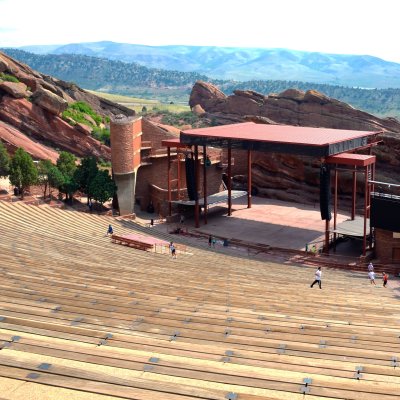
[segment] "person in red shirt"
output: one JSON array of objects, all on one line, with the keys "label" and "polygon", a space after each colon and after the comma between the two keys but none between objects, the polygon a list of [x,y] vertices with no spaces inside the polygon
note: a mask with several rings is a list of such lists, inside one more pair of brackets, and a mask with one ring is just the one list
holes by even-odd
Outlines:
[{"label": "person in red shirt", "polygon": [[386,287],[388,279],[388,274],[387,274],[384,272],[382,272],[383,286],[384,287]]}]

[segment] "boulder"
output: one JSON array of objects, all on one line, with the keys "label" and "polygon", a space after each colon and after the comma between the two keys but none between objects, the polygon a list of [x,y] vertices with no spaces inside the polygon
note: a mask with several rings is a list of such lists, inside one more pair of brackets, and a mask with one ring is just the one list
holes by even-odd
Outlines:
[{"label": "boulder", "polygon": [[18,71],[17,75],[16,73],[16,76],[19,80],[20,81],[26,84],[32,92],[36,91],[38,87],[38,82],[37,78],[31,75],[29,75],[21,71]]},{"label": "boulder", "polygon": [[67,109],[68,105],[67,101],[66,101],[57,95],[43,88],[38,88],[34,93],[32,97],[32,101],[39,106],[45,109],[55,115],[59,115],[60,114]]},{"label": "boulder", "polygon": [[332,101],[331,100],[328,96],[327,96],[315,90],[309,90],[305,93],[304,97],[304,101],[307,102],[314,102],[320,104],[326,104]]},{"label": "boulder", "polygon": [[191,93],[189,101],[189,106],[192,108],[197,105],[199,105],[206,110],[208,106],[212,106],[212,104],[218,103],[219,100],[225,100],[227,96],[215,86],[209,83],[201,81],[197,81],[194,86]]},{"label": "boulder", "polygon": [[0,73],[4,72],[8,70],[9,66],[5,59],[1,56],[1,53],[0,55]]},{"label": "boulder", "polygon": [[205,114],[205,110],[200,106],[202,105],[196,104],[193,108],[192,106],[192,111],[195,115],[200,116],[204,114]]},{"label": "boulder", "polygon": [[297,101],[303,101],[304,99],[305,94],[303,91],[296,89],[288,89],[274,96],[279,99],[287,99]]},{"label": "boulder", "polygon": [[75,126],[76,129],[81,132],[85,134],[90,136],[92,131],[92,128],[89,126],[85,124],[81,123],[77,123]]},{"label": "boulder", "polygon": [[27,96],[27,87],[24,83],[20,82],[16,82],[0,81],[0,90],[2,90],[10,95],[15,98],[23,98]]}]

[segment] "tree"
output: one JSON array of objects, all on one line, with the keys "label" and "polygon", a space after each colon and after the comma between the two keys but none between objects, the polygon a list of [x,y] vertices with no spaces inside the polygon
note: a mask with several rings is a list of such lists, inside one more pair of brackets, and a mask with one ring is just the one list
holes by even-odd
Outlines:
[{"label": "tree", "polygon": [[100,170],[96,175],[89,185],[89,190],[94,200],[98,201],[102,204],[107,201],[111,199],[114,195],[117,189],[115,183],[111,177],[108,170]]},{"label": "tree", "polygon": [[96,159],[93,157],[84,157],[81,162],[81,164],[76,170],[74,175],[74,179],[76,180],[78,186],[83,192],[87,194],[88,199],[87,200],[89,204],[89,198],[93,198],[92,194],[90,190],[90,184],[94,179],[99,171],[98,168]]},{"label": "tree", "polygon": [[49,179],[48,175],[49,171],[53,166],[52,162],[49,160],[41,160],[38,165],[38,181],[39,185],[43,188],[43,198],[45,199],[46,197],[47,189],[49,185]]},{"label": "tree", "polygon": [[67,177],[63,176],[64,179],[62,184],[58,188],[61,193],[65,193],[66,197],[66,201],[68,201],[72,202],[73,196],[75,192],[79,189],[79,186],[77,182],[74,177]]},{"label": "tree", "polygon": [[65,151],[61,151],[59,155],[59,157],[57,161],[57,166],[60,172],[65,176],[73,177],[74,173],[77,168],[76,161],[76,157],[72,154]]},{"label": "tree", "polygon": [[24,197],[24,192],[29,186],[34,184],[37,182],[38,174],[37,168],[36,168],[30,155],[21,148],[18,148],[13,157],[10,164],[10,170],[9,179],[12,184],[20,189],[21,199],[25,198]]},{"label": "tree", "polygon": [[0,177],[5,177],[9,175],[10,162],[10,158],[5,147],[1,141],[0,142]]},{"label": "tree", "polygon": [[75,178],[75,174],[77,170],[76,157],[72,154],[65,151],[61,151],[57,163],[58,170],[59,170],[63,177],[62,182],[55,186],[58,190],[66,195],[66,201],[72,200],[73,195],[79,186]]},{"label": "tree", "polygon": [[52,165],[48,172],[49,195],[50,199],[51,198],[52,192],[51,188],[58,188],[62,187],[65,183],[65,177],[56,166]]}]

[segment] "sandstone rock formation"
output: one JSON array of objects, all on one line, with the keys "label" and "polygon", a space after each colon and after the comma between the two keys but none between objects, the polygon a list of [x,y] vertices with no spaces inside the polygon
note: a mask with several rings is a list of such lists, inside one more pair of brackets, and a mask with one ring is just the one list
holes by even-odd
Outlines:
[{"label": "sandstone rock formation", "polygon": [[9,153],[12,154],[20,147],[24,148],[34,159],[49,159],[55,164],[58,158],[58,152],[28,137],[12,126],[4,122],[0,121],[0,136]]},{"label": "sandstone rock formation", "polygon": [[[199,81],[194,85],[190,97],[189,105],[196,110],[201,107],[205,112],[202,116],[214,124],[224,124],[247,121],[261,123],[357,130],[376,131],[382,130],[383,145],[374,148],[373,153],[377,155],[377,180],[400,183],[400,122],[393,118],[379,118],[354,108],[347,104],[313,90],[305,92],[291,88],[279,94],[263,95],[253,91],[236,90],[233,95],[227,96],[220,91],[212,84]],[[288,200],[292,200],[313,202],[318,201],[319,160],[282,154],[256,153],[253,157],[253,183],[256,191],[267,196]],[[244,155],[236,154],[234,171],[237,175],[236,182],[239,186],[246,182],[246,165],[239,160],[245,159]],[[341,174],[340,182],[340,191],[344,194],[349,194],[351,190],[351,175]],[[362,177],[360,173],[358,189],[362,191]]]},{"label": "sandstone rock formation", "polygon": [[0,82],[0,91],[3,91],[11,95],[12,97],[17,98],[22,98],[26,97],[27,93],[27,87],[24,83],[20,82]]},{"label": "sandstone rock formation", "polygon": [[59,116],[62,112],[66,110],[68,106],[68,102],[58,95],[55,94],[49,90],[42,88],[38,88],[33,94],[31,98],[34,103],[53,114]]},{"label": "sandstone rock formation", "polygon": [[400,122],[393,118],[382,119],[356,109],[345,103],[328,97],[323,94],[313,90],[305,92],[295,89],[290,89],[278,94],[263,95],[253,91],[236,90],[233,95],[227,96],[220,91],[213,85],[199,80],[194,86],[191,93],[189,103],[190,107],[201,106],[206,112],[209,118],[214,118],[217,122],[229,119],[243,121],[252,117],[264,117],[270,119],[273,123],[302,126],[335,128],[337,129],[372,130],[383,130],[393,132],[400,132]]},{"label": "sandstone rock formation", "polygon": [[[77,101],[83,101],[87,103],[99,114],[109,116],[120,114],[129,115],[134,115],[134,111],[107,100],[100,98],[81,89],[72,83],[65,82],[38,72],[0,52],[0,72],[16,77],[20,81],[19,83],[0,81],[0,140],[4,141],[11,151],[16,144],[20,145],[25,142],[21,138],[26,137],[26,145],[22,146],[36,158],[48,158],[53,161],[57,158],[49,146],[55,149],[64,150],[71,152],[78,156],[87,156],[91,155],[110,161],[110,149],[92,137],[89,130],[82,126],[72,126],[60,118],[60,114],[65,110],[68,104]],[[10,132],[19,138],[12,143]],[[48,149],[51,153],[45,153],[44,148]],[[39,142],[45,143],[46,147],[42,146]]]}]

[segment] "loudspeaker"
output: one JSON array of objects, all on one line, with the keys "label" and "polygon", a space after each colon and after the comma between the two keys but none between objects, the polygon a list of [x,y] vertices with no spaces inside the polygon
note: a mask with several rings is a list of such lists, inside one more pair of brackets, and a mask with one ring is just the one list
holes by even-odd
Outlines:
[{"label": "loudspeaker", "polygon": [[189,200],[197,200],[196,182],[195,175],[195,160],[192,158],[187,157],[186,156],[185,161],[186,179],[187,189]]},{"label": "loudspeaker", "polygon": [[331,196],[330,177],[331,179],[330,171],[330,167],[323,164],[320,169],[320,205],[321,219],[330,221],[332,217],[331,212],[331,203],[330,205]]}]

